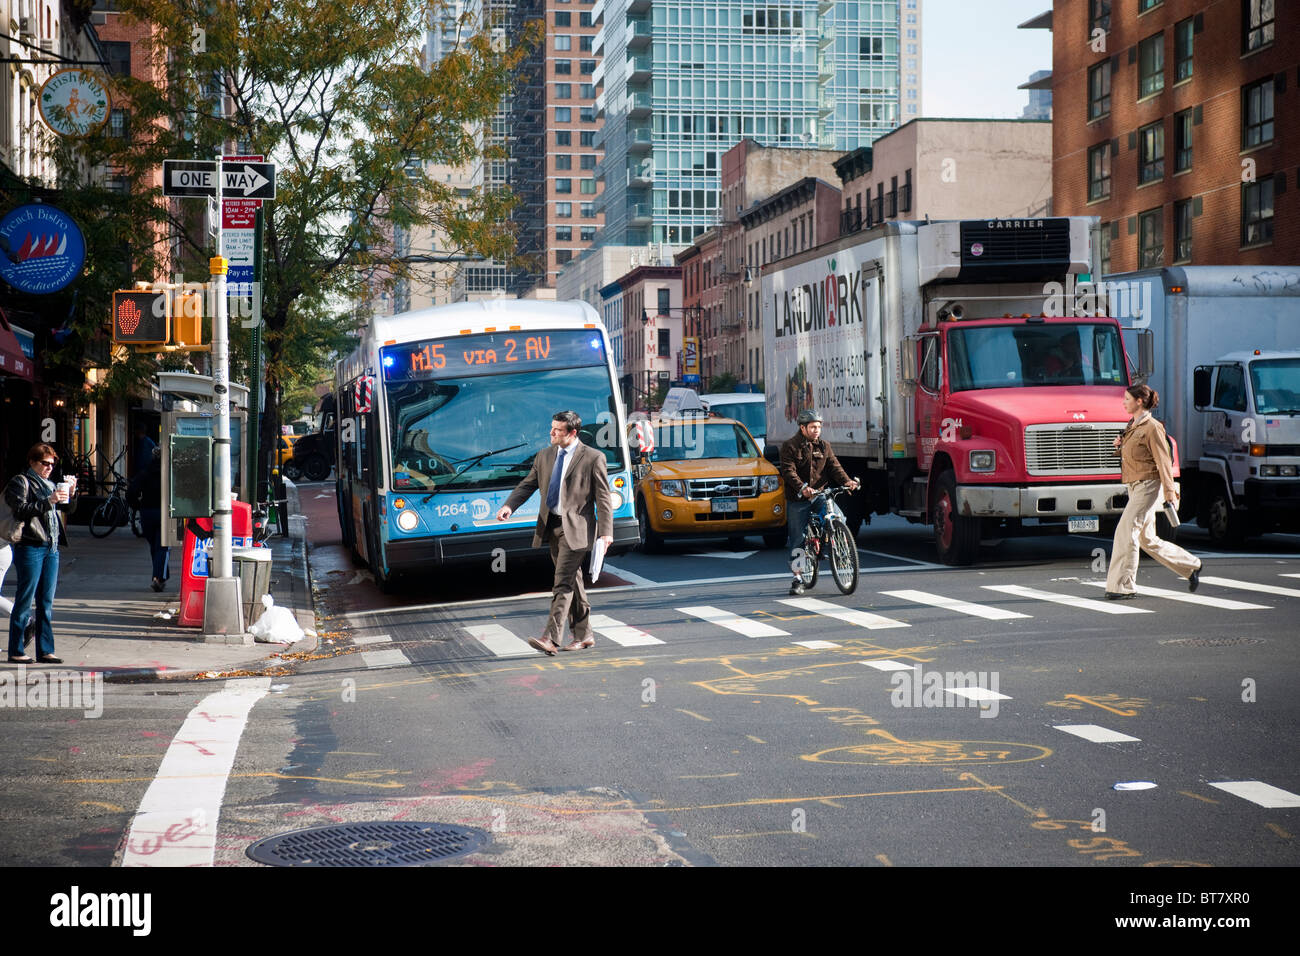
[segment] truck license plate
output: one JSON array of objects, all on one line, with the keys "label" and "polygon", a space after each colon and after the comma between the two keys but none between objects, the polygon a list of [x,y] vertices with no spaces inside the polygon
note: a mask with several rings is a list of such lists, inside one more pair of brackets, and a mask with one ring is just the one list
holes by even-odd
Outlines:
[{"label": "truck license plate", "polygon": [[718,498],[712,499],[711,506],[712,513],[735,513],[739,511],[738,502],[738,498],[732,497],[728,498]]},{"label": "truck license plate", "polygon": [[1068,530],[1070,533],[1083,532],[1095,532],[1099,531],[1100,524],[1099,517],[1095,516],[1070,516],[1068,519]]}]

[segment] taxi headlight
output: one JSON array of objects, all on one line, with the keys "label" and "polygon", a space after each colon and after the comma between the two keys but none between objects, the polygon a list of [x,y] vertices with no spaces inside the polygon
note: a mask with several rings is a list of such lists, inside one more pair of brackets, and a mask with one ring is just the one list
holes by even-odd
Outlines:
[{"label": "taxi headlight", "polygon": [[412,531],[418,526],[418,518],[416,513],[412,510],[401,510],[397,516],[397,523],[400,529],[404,531]]},{"label": "taxi headlight", "polygon": [[666,480],[658,482],[658,489],[661,495],[672,497],[683,497],[682,482],[679,480]]},{"label": "taxi headlight", "polygon": [[760,493],[769,493],[774,492],[780,487],[780,477],[776,475],[761,476],[759,486]]}]

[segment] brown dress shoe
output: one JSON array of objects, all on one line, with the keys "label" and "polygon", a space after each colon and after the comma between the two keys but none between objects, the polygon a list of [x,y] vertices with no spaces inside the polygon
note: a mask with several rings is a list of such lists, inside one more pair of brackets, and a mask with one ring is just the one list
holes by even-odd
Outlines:
[{"label": "brown dress shoe", "polygon": [[528,642],[530,646],[545,653],[550,656],[554,656],[557,651],[556,645],[549,639],[545,637],[539,638],[530,638]]},{"label": "brown dress shoe", "polygon": [[560,648],[561,651],[573,651],[590,648],[594,646],[594,638],[589,636],[584,639],[575,638],[568,644]]}]

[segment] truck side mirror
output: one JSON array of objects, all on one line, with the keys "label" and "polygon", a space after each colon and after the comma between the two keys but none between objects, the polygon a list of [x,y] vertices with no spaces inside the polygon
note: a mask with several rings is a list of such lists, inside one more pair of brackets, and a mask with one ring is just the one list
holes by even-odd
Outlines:
[{"label": "truck side mirror", "polygon": [[917,354],[919,338],[914,336],[904,337],[900,345],[900,390],[903,395],[910,396],[914,394],[918,381]]},{"label": "truck side mirror", "polygon": [[1204,411],[1211,403],[1211,381],[1213,368],[1209,366],[1198,366],[1194,371],[1194,406],[1199,411]]},{"label": "truck side mirror", "polygon": [[1154,373],[1154,339],[1153,332],[1149,329],[1142,329],[1137,331],[1137,349],[1138,353],[1137,368],[1133,377],[1135,385],[1143,383]]}]

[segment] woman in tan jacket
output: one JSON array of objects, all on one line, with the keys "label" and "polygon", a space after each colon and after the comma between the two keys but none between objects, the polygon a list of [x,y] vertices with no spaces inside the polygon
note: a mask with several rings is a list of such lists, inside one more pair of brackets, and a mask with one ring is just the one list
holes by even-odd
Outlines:
[{"label": "woman in tan jacket", "polygon": [[1189,590],[1194,592],[1198,587],[1201,561],[1182,548],[1157,536],[1155,528],[1155,517],[1162,500],[1178,506],[1178,491],[1174,482],[1168,442],[1163,425],[1152,417],[1151,412],[1158,404],[1158,393],[1144,384],[1128,387],[1123,397],[1124,409],[1132,417],[1127,428],[1114,442],[1121,456],[1121,478],[1129,490],[1128,502],[1116,528],[1106,586],[1106,597],[1112,601],[1135,598],[1136,578],[1140,549],[1189,582]]}]

